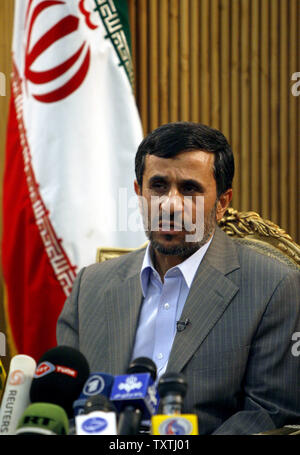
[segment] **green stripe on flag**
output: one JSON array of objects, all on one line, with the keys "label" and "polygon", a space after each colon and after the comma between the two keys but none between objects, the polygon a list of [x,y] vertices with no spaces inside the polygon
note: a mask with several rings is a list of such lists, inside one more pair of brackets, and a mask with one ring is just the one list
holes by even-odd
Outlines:
[{"label": "green stripe on flag", "polygon": [[98,11],[107,33],[105,37],[106,39],[110,39],[119,58],[119,65],[124,67],[130,83],[133,88],[134,77],[131,53],[131,43],[129,22],[128,7],[127,0],[94,0],[95,4],[95,11]]},{"label": "green stripe on flag", "polygon": [[130,53],[130,55],[132,51],[131,46],[131,37],[129,20],[128,5],[128,1],[126,0],[114,0],[115,5],[119,15],[121,23],[122,23],[127,42],[129,47]]}]

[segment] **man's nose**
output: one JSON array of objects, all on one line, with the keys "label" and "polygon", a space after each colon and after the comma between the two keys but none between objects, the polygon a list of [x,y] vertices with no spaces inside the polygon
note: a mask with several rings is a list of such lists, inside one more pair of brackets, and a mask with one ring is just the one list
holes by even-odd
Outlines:
[{"label": "man's nose", "polygon": [[170,213],[182,212],[183,206],[183,202],[182,197],[180,193],[176,187],[172,187],[171,189],[170,187],[168,194],[165,196],[161,206],[162,210],[166,210],[170,211]]}]

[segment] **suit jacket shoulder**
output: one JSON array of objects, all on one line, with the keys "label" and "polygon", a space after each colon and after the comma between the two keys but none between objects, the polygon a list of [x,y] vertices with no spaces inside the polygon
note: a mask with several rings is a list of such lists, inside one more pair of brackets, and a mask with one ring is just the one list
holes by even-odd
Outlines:
[{"label": "suit jacket shoulder", "polygon": [[[101,277],[101,280],[105,280],[107,278],[114,278],[114,280],[119,279],[123,281],[135,275],[140,272],[145,252],[145,248],[143,248],[126,254],[119,256],[121,257],[113,258],[103,262],[90,265],[85,268],[84,274],[83,278],[88,280],[95,284],[94,280],[98,277]],[[111,283],[110,279],[107,284]],[[102,286],[105,283],[101,283]]]},{"label": "suit jacket shoulder", "polygon": [[251,275],[255,274],[259,271],[263,276],[270,275],[274,281],[283,277],[287,274],[294,273],[297,277],[300,273],[300,272],[278,260],[261,252],[260,252],[241,242],[231,238],[219,228],[217,227],[213,241],[207,252],[204,263],[208,262],[226,275],[235,270],[240,269],[240,273]]}]

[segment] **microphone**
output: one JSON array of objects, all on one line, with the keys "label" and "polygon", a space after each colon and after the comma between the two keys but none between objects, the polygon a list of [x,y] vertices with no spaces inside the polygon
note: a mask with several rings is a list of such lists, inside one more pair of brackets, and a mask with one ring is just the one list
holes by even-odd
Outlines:
[{"label": "microphone", "polygon": [[159,398],[154,385],[156,378],[156,366],[151,359],[145,357],[141,357],[136,359],[130,364],[126,375],[116,376],[112,389],[110,399],[115,405],[118,411],[120,412],[118,426],[118,435],[134,435],[138,433],[142,419],[149,419],[156,411],[158,406]]},{"label": "microphone", "polygon": [[183,400],[186,394],[187,388],[187,383],[183,375],[179,373],[169,373],[165,373],[160,379],[158,385],[158,390],[162,411],[162,415],[154,415],[151,420],[152,426],[152,435],[198,435],[198,419],[196,415],[190,414],[181,414],[183,404]]},{"label": "microphone", "polygon": [[85,383],[82,391],[77,399],[73,403],[73,418],[69,422],[69,434],[76,434],[76,425],[75,420],[77,416],[84,413],[84,407],[87,399],[92,396],[99,394],[106,395],[104,396],[109,397],[111,390],[114,378],[112,375],[104,373],[94,372],[96,373],[91,373],[89,377]]},{"label": "microphone", "polygon": [[15,435],[68,435],[68,418],[66,413],[63,408],[57,405],[48,403],[35,403],[28,406],[20,420]]},{"label": "microphone", "polygon": [[87,361],[83,354],[74,348],[67,346],[58,346],[47,351],[39,360],[38,365],[33,378],[30,390],[30,398],[32,403],[38,403],[42,402],[55,404],[62,407],[66,412],[70,420],[73,415],[73,410],[72,405],[79,395],[85,382],[89,375],[89,366]]},{"label": "microphone", "polygon": [[89,377],[85,383],[83,388],[78,398],[74,401],[73,406],[74,416],[76,416],[84,413],[84,407],[87,399],[100,394],[109,397],[110,395],[114,379],[114,376],[110,374],[98,372],[94,372],[89,375]]},{"label": "microphone", "polygon": [[14,434],[17,427],[18,422],[26,408],[30,403],[29,392],[36,365],[35,360],[29,356],[23,354],[14,356],[11,360],[6,386],[4,391],[0,413],[0,434],[5,434],[9,435]]},{"label": "microphone", "polygon": [[6,372],[3,366],[1,359],[0,360],[0,405],[1,403],[1,397],[2,397],[5,385],[6,377]]},{"label": "microphone", "polygon": [[191,325],[191,322],[189,318],[187,318],[183,321],[178,321],[176,322],[177,332],[182,332],[190,323]]},{"label": "microphone", "polygon": [[76,415],[76,434],[81,435],[117,435],[117,428],[116,409],[114,405],[110,402],[106,396],[100,394],[98,395],[94,395],[87,399],[84,409],[84,414]]}]

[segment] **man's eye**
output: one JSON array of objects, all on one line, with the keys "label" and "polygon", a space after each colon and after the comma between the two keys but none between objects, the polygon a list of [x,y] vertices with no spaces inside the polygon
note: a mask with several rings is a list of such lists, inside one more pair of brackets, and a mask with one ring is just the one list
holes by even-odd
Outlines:
[{"label": "man's eye", "polygon": [[196,190],[197,189],[193,186],[188,185],[184,187],[183,190],[186,193],[194,193]]},{"label": "man's eye", "polygon": [[165,183],[161,182],[156,182],[151,184],[151,188],[155,190],[160,190],[165,189],[166,185]]}]

